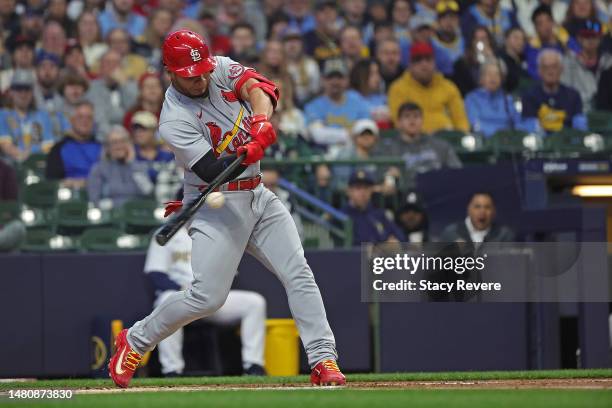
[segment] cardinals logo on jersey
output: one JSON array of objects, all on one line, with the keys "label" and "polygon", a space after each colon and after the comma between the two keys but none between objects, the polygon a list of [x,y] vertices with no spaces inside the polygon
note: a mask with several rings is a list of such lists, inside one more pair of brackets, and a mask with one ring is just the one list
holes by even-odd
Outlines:
[{"label": "cardinals logo on jersey", "polygon": [[[210,134],[213,146],[218,146],[221,140],[222,133],[222,129],[214,122],[208,122],[204,124],[208,127]],[[218,158],[218,155],[215,150],[215,154]]]},{"label": "cardinals logo on jersey", "polygon": [[[232,129],[222,134],[222,129],[216,122],[208,122],[204,125],[208,127],[210,134],[215,156],[219,157],[224,151],[230,154],[235,152],[237,148],[247,142],[248,142],[249,136],[248,132],[250,128],[250,117],[244,117],[244,108],[241,109],[233,125]],[[242,123],[244,130],[239,127]]]}]

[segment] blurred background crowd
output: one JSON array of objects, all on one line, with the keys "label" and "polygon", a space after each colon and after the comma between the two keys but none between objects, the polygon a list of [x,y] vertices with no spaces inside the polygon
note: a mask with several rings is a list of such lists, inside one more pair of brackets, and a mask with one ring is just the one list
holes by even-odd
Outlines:
[{"label": "blurred background crowd", "polygon": [[[563,144],[563,131],[582,132],[587,149],[601,151],[612,146],[607,134],[592,138],[594,118],[609,118],[612,107],[612,41],[610,20],[611,0],[332,0],[0,0],[0,163],[0,200],[24,202],[37,195],[23,190],[49,182],[90,203],[88,208],[116,208],[133,199],[154,199],[159,203],[172,199],[182,180],[181,169],[175,168],[172,153],[162,144],[156,129],[168,79],[161,61],[160,47],[167,33],[184,27],[204,35],[213,54],[226,56],[256,69],[279,85],[282,97],[273,119],[280,143],[266,153],[267,185],[283,197],[278,174],[295,182],[298,187],[354,218],[354,241],[427,238],[427,218],[418,196],[413,193],[418,173],[465,165],[464,152],[497,151],[518,142],[526,150],[537,151]],[[483,195],[489,207],[495,208],[491,197]],[[371,197],[382,197],[373,205]],[[285,202],[292,205],[288,192]]]}]

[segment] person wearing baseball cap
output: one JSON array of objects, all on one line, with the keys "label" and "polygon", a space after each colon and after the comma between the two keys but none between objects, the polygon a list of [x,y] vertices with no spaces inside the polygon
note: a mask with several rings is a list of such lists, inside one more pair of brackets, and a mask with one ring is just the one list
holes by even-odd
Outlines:
[{"label": "person wearing baseball cap", "polygon": [[36,81],[34,89],[34,95],[37,107],[48,112],[52,121],[52,126],[55,140],[59,140],[70,129],[70,125],[61,108],[63,103],[63,99],[59,91],[60,71],[61,60],[57,55],[41,49],[37,54],[35,71],[36,73]]},{"label": "person wearing baseball cap", "polygon": [[59,56],[41,49],[36,56],[36,78],[37,80],[35,92],[36,101],[39,107],[43,108],[50,112],[54,112],[56,104],[61,104],[61,99],[57,87],[59,80],[60,67],[62,62]]},{"label": "person wearing baseball cap", "polygon": [[162,149],[158,140],[156,133],[159,121],[157,116],[150,111],[138,111],[132,116],[131,123],[131,129],[129,129],[135,149],[135,158],[137,161],[144,162],[148,165],[148,174],[152,182],[155,183],[159,172],[164,163],[170,162],[175,158],[172,153]]},{"label": "person wearing baseball cap", "polygon": [[[453,71],[453,64],[445,49],[441,47],[437,47],[435,43],[431,42],[435,34],[435,28],[436,22],[434,18],[427,14],[416,15],[412,18],[410,23],[412,39],[413,43],[422,42],[431,44],[434,52],[434,58],[437,69],[445,75],[451,75]],[[404,64],[408,66],[408,60],[409,56],[404,51]]]},{"label": "person wearing baseball cap", "polygon": [[[372,158],[372,154],[378,143],[379,137],[379,128],[373,120],[369,119],[360,119],[354,122],[351,131],[351,135],[352,143],[346,146],[339,151],[335,159],[342,160],[367,160]],[[337,165],[332,168],[337,187],[347,185],[350,176],[354,170],[354,166],[344,165]],[[371,174],[377,174],[377,165],[365,165],[358,168],[365,170]]]},{"label": "person wearing baseball cap", "polygon": [[407,238],[407,242],[416,243],[429,242],[429,232],[428,234],[429,223],[427,213],[423,202],[415,192],[412,191],[405,195],[404,203],[397,211],[395,214],[395,222],[402,230]]},{"label": "person wearing baseball cap", "polygon": [[463,55],[464,49],[464,40],[461,34],[459,23],[459,7],[457,2],[453,0],[442,0],[436,5],[437,21],[437,28],[436,35],[431,39],[434,45],[444,49],[447,53],[452,63],[453,63]]},{"label": "person wearing baseball cap", "polygon": [[420,103],[424,114],[423,130],[427,133],[435,132],[440,129],[453,129],[465,131],[469,131],[469,125],[465,111],[462,97],[455,84],[448,80],[440,73],[436,71],[434,59],[434,51],[431,43],[421,42],[414,42],[410,50],[410,65],[401,77],[392,83],[388,93],[389,106],[393,122],[397,126],[398,115],[400,106],[407,102]]},{"label": "person wearing baseball cap", "polygon": [[36,109],[33,92],[35,81],[33,73],[27,70],[16,70],[13,74],[10,85],[9,98],[9,108],[0,110],[0,151],[16,162],[24,160],[32,153],[48,152],[54,141],[51,119],[48,113],[42,110]]},{"label": "person wearing baseball cap", "polygon": [[367,243],[400,242],[405,240],[404,234],[394,222],[388,219],[383,210],[375,207],[372,203],[372,198],[375,183],[374,176],[366,170],[357,169],[350,177],[348,181],[347,196],[349,202],[340,210],[351,218],[353,225],[353,246],[358,246],[362,243]]},{"label": "person wearing baseball cap", "polygon": [[593,100],[597,90],[597,81],[603,71],[612,67],[612,56],[609,52],[600,49],[602,37],[602,26],[600,22],[596,20],[585,20],[579,26],[577,32],[577,40],[580,46],[580,51],[576,53],[569,52],[565,54],[563,64],[564,66],[561,78],[562,83],[575,89],[580,93],[584,110],[588,112],[593,106]]},{"label": "person wearing baseball cap", "polygon": [[357,92],[348,88],[348,70],[345,63],[342,59],[330,59],[325,62],[323,70],[323,94],[305,105],[304,111],[310,137],[316,143],[326,147],[328,154],[335,155],[343,146],[349,142],[349,128],[356,120],[370,117],[367,100]]}]

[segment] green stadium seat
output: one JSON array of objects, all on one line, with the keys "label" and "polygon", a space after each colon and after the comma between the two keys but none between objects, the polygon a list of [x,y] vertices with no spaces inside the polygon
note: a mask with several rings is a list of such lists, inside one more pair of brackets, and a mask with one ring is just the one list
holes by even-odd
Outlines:
[{"label": "green stadium seat", "polygon": [[108,227],[106,228],[97,228],[85,230],[80,239],[80,247],[84,250],[90,252],[111,252],[118,251],[141,250],[146,249],[149,243],[147,235],[141,236],[124,233],[121,229]]},{"label": "green stadium seat", "polygon": [[592,132],[605,133],[612,134],[612,112],[604,111],[592,111],[587,114],[588,123],[588,127]]},{"label": "green stadium seat", "polygon": [[68,237],[54,234],[52,231],[43,229],[27,230],[25,243],[22,245],[20,249],[25,252],[46,252],[69,251],[75,251],[78,247],[78,240],[73,237]]},{"label": "green stadium seat", "polygon": [[518,130],[501,130],[492,135],[486,142],[488,148],[496,153],[518,153],[518,152],[538,150],[540,146],[539,140],[536,136],[530,135],[526,132]]},{"label": "green stadium seat", "polygon": [[22,199],[23,203],[29,207],[34,208],[46,209],[54,207],[58,200],[58,195],[59,183],[56,181],[44,181],[37,183],[23,186],[23,192]]},{"label": "green stadium seat", "polygon": [[20,164],[22,179],[25,184],[31,184],[45,180],[46,164],[47,156],[43,153],[33,153],[25,160]]},{"label": "green stadium seat", "polygon": [[80,235],[86,228],[108,226],[112,223],[110,213],[95,208],[91,208],[87,202],[83,201],[58,202],[56,209],[57,219],[57,231],[62,234],[69,235]]},{"label": "green stadium seat", "polygon": [[163,223],[163,210],[157,201],[153,200],[140,199],[136,199],[125,202],[120,208],[115,209],[113,216],[116,225],[121,225],[124,230],[128,233],[135,234],[146,234],[151,232]]},{"label": "green stadium seat", "polygon": [[0,201],[0,226],[5,224],[13,220],[20,218],[20,204],[16,201]]},{"label": "green stadium seat", "polygon": [[60,186],[58,190],[58,201],[61,202],[77,201],[81,201],[88,202],[88,197],[87,190],[84,188],[74,188],[62,187]]},{"label": "green stadium seat", "polygon": [[549,135],[544,140],[544,146],[546,150],[562,153],[591,153],[605,149],[604,138],[599,135],[593,135],[588,132],[574,129],[564,129],[560,131]]},{"label": "green stadium seat", "polygon": [[56,224],[56,213],[55,209],[51,209],[31,208],[27,206],[23,206],[21,209],[20,217],[28,230],[37,230],[42,229],[55,232]]},{"label": "green stadium seat", "polygon": [[460,153],[481,150],[483,146],[483,140],[481,135],[475,134],[467,134],[463,131],[447,130],[442,130],[434,133],[433,136],[449,143],[456,152]]}]

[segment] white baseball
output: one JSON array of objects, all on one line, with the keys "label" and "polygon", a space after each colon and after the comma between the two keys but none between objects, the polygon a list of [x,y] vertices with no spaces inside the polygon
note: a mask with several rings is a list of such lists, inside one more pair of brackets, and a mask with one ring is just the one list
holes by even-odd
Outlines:
[{"label": "white baseball", "polygon": [[210,208],[217,209],[223,206],[225,202],[225,196],[220,192],[212,192],[207,196],[206,203]]}]

